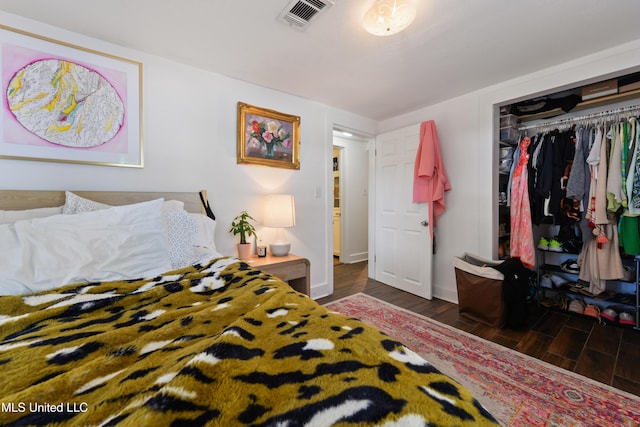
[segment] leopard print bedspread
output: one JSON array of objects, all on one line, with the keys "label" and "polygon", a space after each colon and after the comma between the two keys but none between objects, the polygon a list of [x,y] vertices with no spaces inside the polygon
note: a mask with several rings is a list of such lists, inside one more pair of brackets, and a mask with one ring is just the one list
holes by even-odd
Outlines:
[{"label": "leopard print bedspread", "polygon": [[498,425],[494,419],[465,388],[436,370],[433,366],[392,338],[358,320],[329,311],[277,279],[234,259],[221,258],[208,263],[174,271],[152,279],[74,285],[32,295],[0,297],[0,424],[7,426],[55,425],[88,426],[356,426],[469,426]]}]

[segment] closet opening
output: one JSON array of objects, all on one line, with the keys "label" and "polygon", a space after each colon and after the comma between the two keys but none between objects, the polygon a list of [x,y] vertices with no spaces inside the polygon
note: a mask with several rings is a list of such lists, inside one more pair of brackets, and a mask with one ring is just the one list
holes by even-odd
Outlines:
[{"label": "closet opening", "polygon": [[632,70],[585,82],[570,88],[565,88],[496,106],[497,168],[496,252],[499,258],[517,257],[535,273],[535,286],[530,295],[540,304],[584,316],[589,316],[624,327],[637,328],[640,323],[640,284],[637,278],[640,262],[640,107],[640,70]]}]

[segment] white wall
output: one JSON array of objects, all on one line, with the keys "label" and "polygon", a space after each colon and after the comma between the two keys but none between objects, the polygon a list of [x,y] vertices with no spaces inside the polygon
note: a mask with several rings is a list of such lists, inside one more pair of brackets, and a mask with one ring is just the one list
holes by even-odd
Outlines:
[{"label": "white wall", "polygon": [[453,257],[469,252],[488,258],[495,258],[497,254],[497,173],[494,167],[497,162],[497,119],[496,106],[589,83],[605,78],[630,72],[640,70],[640,40],[605,51],[497,85],[381,122],[379,132],[385,132],[427,120],[435,120],[440,140],[443,160],[451,182],[452,190],[446,194],[446,211],[438,220],[436,231],[437,239],[437,252],[434,258],[434,296],[451,301],[458,301],[452,264]]},{"label": "white wall", "polygon": [[[232,218],[244,209],[258,217],[261,196],[268,193],[292,193],[296,200],[296,227],[287,231],[294,253],[308,258],[311,263],[312,296],[326,295],[332,291],[331,232],[330,214],[332,126],[338,123],[375,135],[377,125],[374,121],[303,99],[176,63],[5,13],[0,11],[0,21],[6,25],[58,40],[126,58],[143,63],[143,123],[145,167],[141,169],[0,159],[0,189],[32,189],[186,191],[208,190],[210,202],[218,218],[216,237],[218,248],[223,254],[233,254],[235,239],[228,231]],[[236,106],[238,101],[301,116],[301,167],[300,171],[236,164]],[[269,233],[258,224],[258,231],[268,244]]]},{"label": "white wall", "polygon": [[[640,69],[640,40],[475,92],[378,123],[368,119],[303,99],[200,70],[5,13],[0,11],[0,20],[3,24],[59,40],[138,61],[143,62],[143,124],[145,155],[145,168],[137,169],[0,159],[0,189],[38,189],[190,191],[207,189],[219,220],[216,238],[221,251],[229,254],[233,252],[234,239],[227,231],[232,218],[243,209],[258,213],[260,195],[275,192],[293,193],[296,197],[297,225],[288,232],[293,252],[311,259],[312,296],[331,294],[333,286],[332,250],[331,157],[333,124],[337,124],[372,135],[432,119],[436,121],[444,160],[453,188],[446,196],[447,211],[439,218],[437,229],[437,252],[434,258],[434,296],[457,301],[451,258],[467,251],[486,257],[496,257],[496,176],[493,166],[497,157],[494,126],[495,105],[598,80],[602,77]],[[236,164],[236,105],[238,101],[301,116],[301,170],[297,171]]]},{"label": "white wall", "polygon": [[343,147],[341,151],[341,162],[342,168],[340,172],[341,221],[342,241],[340,258],[342,262],[351,263],[368,260],[368,186],[369,142],[351,140],[335,136],[332,143],[336,146]]}]

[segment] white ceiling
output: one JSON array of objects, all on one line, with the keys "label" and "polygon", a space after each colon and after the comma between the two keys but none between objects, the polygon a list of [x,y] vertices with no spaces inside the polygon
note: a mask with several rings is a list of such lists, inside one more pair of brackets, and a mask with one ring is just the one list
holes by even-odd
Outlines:
[{"label": "white ceiling", "polygon": [[409,29],[397,35],[381,38],[370,35],[361,28],[359,21],[374,0],[335,0],[335,5],[322,11],[303,33],[275,20],[289,0],[0,0],[0,9],[76,32],[295,95],[378,120],[385,119],[510,79],[640,38],[640,0],[413,0],[418,8],[417,18]]}]

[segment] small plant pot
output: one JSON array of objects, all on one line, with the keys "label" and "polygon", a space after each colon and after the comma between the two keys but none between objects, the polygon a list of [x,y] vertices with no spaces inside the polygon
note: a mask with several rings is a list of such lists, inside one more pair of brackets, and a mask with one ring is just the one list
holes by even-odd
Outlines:
[{"label": "small plant pot", "polygon": [[236,245],[238,257],[239,258],[243,260],[248,260],[251,258],[252,252],[252,243],[245,243],[243,244],[239,243]]}]

